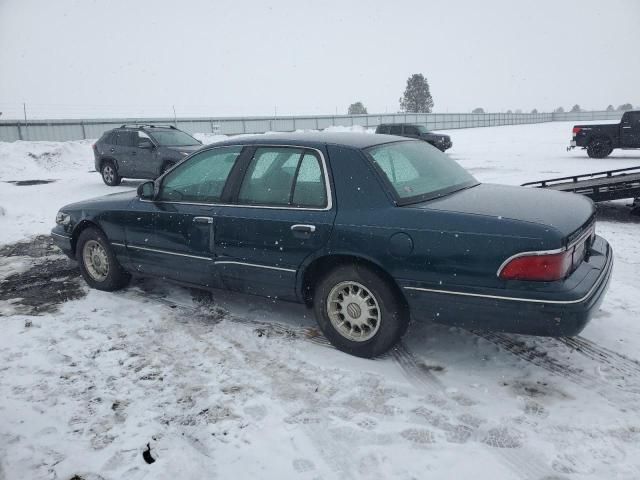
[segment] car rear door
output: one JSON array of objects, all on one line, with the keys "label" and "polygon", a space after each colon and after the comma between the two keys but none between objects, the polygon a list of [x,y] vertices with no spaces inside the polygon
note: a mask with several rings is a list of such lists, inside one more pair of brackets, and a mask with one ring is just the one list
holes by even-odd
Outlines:
[{"label": "car rear door", "polygon": [[284,299],[295,299],[296,278],[305,259],[324,248],[332,231],[335,214],[335,204],[330,187],[329,174],[323,151],[302,147],[261,146],[255,148],[244,159],[244,164],[235,189],[234,204],[220,209],[216,217],[215,254],[215,264],[224,285],[232,290]]},{"label": "car rear door", "polygon": [[[135,177],[140,178],[155,178],[157,175],[155,157],[157,152],[157,148],[150,136],[143,131],[139,130],[134,133],[134,144],[131,149],[131,155],[129,158],[131,168],[135,173]],[[152,148],[141,148],[140,145],[146,143],[150,141],[153,146]]]},{"label": "car rear door", "polygon": [[404,125],[403,128],[403,136],[414,138],[420,138],[420,133],[417,127],[416,127],[412,125]]},{"label": "car rear door", "polygon": [[640,112],[629,112],[624,114],[620,127],[621,127],[621,146],[629,148],[640,148]]},{"label": "car rear door", "polygon": [[138,221],[130,223],[126,230],[127,249],[133,265],[143,274],[164,277],[178,281],[210,287],[219,287],[220,283],[214,263],[215,220],[228,179],[242,153],[243,146],[211,148],[198,153],[163,177],[154,200],[140,200],[135,212]]}]

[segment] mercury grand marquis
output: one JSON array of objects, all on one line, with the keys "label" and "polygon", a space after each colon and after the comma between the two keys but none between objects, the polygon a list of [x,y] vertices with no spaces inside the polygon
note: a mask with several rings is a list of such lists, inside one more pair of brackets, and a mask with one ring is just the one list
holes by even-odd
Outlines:
[{"label": "mercury grand marquis", "polygon": [[307,304],[314,312],[321,330],[338,349],[361,357],[374,357],[390,349],[404,335],[410,319],[429,320],[468,328],[551,336],[575,335],[583,329],[604,296],[612,269],[613,253],[606,240],[595,234],[595,210],[591,201],[579,195],[545,190],[481,183],[450,158],[425,142],[395,136],[346,133],[277,134],[229,140],[199,149],[156,180],[140,184],[137,191],[118,193],[65,206],[58,212],[52,238],[65,253],[78,261],[84,278],[91,287],[109,291],[124,287],[132,275],[157,276],[183,284],[208,289],[226,289]]}]

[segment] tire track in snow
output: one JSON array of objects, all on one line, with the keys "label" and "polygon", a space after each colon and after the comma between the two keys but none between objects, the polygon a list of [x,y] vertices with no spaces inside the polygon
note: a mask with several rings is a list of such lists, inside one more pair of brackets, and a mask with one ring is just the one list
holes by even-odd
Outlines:
[{"label": "tire track in snow", "polygon": [[[594,390],[603,397],[614,403],[619,403],[621,393],[632,395],[635,399],[640,392],[640,371],[636,370],[636,364],[633,360],[605,349],[583,338],[572,338],[564,337],[559,339],[544,337],[540,338],[532,337],[527,340],[534,345],[523,341],[514,336],[500,333],[473,331],[472,333],[488,341],[527,362],[589,390]],[[560,346],[568,347],[575,351],[596,364],[598,375],[591,373],[552,356],[554,349]],[[602,366],[615,371],[614,375],[600,369]],[[611,387],[615,387],[615,391],[611,391]],[[636,401],[631,399],[631,405]]]},{"label": "tire track in snow", "polygon": [[[324,462],[329,470],[337,474],[337,478],[344,479],[351,479],[355,478],[348,463],[342,460],[344,451],[340,450],[328,431],[324,426],[308,422],[302,421],[296,424],[301,428]],[[252,327],[260,334],[268,335],[284,338],[300,339],[320,346],[334,348],[317,330],[310,327],[297,327],[276,322],[265,322],[237,317],[227,311],[222,320]],[[147,292],[137,288],[136,296],[143,294],[145,298],[150,298],[174,310],[178,310],[191,318],[203,314],[200,307],[192,302],[187,303],[161,295]],[[253,361],[243,350],[242,345],[233,342],[236,347],[235,351],[244,357],[245,363],[249,364]],[[209,343],[190,326],[190,332],[199,342]],[[295,417],[296,412],[289,410],[283,402],[282,407],[290,417]],[[136,289],[130,289],[125,292],[132,292]]]},{"label": "tire track in snow", "polygon": [[633,376],[640,376],[640,362],[608,349],[600,346],[593,342],[582,337],[562,337],[555,339],[557,341],[593,360],[603,364],[626,375]]}]

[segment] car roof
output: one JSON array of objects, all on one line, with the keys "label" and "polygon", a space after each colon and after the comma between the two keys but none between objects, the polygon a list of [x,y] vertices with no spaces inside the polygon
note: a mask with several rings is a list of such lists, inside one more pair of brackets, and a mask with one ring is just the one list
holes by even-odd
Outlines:
[{"label": "car roof", "polygon": [[402,141],[407,141],[407,138],[389,135],[347,132],[294,132],[290,133],[275,133],[251,135],[243,135],[231,138],[222,142],[216,142],[215,146],[226,145],[252,145],[256,144],[265,145],[291,145],[311,147],[316,147],[320,145],[336,145],[354,148],[358,149],[362,149],[381,144]]}]

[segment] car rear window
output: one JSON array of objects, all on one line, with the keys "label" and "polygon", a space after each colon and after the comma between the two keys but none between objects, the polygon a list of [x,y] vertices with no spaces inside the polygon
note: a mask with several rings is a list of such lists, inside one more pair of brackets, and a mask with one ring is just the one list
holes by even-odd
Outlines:
[{"label": "car rear window", "polygon": [[400,204],[405,204],[425,200],[447,194],[460,189],[475,185],[479,182],[463,168],[437,149],[424,142],[415,141],[397,142],[372,147],[366,150],[377,168],[391,186]]}]

